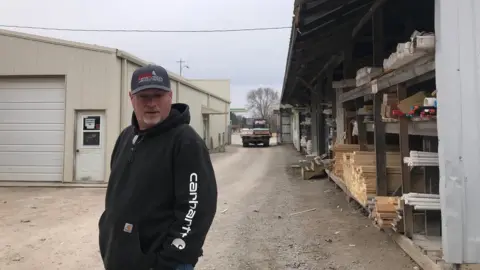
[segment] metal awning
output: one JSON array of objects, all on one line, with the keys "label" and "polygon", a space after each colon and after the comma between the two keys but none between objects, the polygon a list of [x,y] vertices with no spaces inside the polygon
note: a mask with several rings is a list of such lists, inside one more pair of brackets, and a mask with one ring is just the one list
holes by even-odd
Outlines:
[{"label": "metal awning", "polygon": [[201,110],[202,114],[209,114],[207,115],[216,114],[227,114],[226,112],[222,112],[217,110],[212,109],[202,105],[202,106]]}]

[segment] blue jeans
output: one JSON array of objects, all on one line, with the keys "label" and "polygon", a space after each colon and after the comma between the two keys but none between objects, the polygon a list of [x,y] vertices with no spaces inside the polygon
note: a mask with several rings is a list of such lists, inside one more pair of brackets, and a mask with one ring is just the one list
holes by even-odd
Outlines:
[{"label": "blue jeans", "polygon": [[179,265],[176,270],[194,270],[193,266],[189,264],[185,264],[183,265]]}]

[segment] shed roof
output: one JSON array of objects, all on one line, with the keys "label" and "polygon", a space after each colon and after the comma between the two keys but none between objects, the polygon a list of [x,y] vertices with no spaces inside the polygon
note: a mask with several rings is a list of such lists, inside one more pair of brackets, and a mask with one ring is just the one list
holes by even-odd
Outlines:
[{"label": "shed roof", "polygon": [[[129,61],[140,66],[144,66],[150,64],[154,64],[153,62],[149,62],[139,58],[125,51],[113,48],[102,46],[89,44],[85,43],[77,42],[54,38],[8,30],[0,29],[0,35],[17,38],[63,46],[104,53],[114,54],[118,57]],[[231,104],[230,100],[227,100],[216,95],[192,83],[186,79],[172,72],[168,71],[169,77],[174,80],[198,91],[216,98],[222,101]]]},{"label": "shed roof", "polygon": [[326,70],[326,66],[334,66],[340,64],[343,59],[342,51],[345,47],[352,39],[362,19],[375,2],[372,0],[304,0],[295,2],[295,17],[292,23],[292,30],[289,51],[287,59],[287,65],[282,93],[282,103],[288,103],[294,101],[309,101],[309,90],[323,74]]}]

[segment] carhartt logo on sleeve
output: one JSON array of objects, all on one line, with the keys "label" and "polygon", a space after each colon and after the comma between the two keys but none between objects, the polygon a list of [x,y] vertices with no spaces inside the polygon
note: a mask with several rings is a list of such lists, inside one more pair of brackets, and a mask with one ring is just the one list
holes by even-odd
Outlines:
[{"label": "carhartt logo on sleeve", "polygon": [[192,229],[191,228],[196,211],[198,202],[198,196],[197,192],[198,188],[198,176],[195,172],[190,175],[189,188],[189,193],[190,197],[189,202],[189,209],[184,219],[185,223],[185,224],[182,228],[183,232],[181,233],[181,237],[184,238],[189,234]]},{"label": "carhartt logo on sleeve", "polygon": [[132,233],[133,229],[133,224],[127,223],[125,223],[124,228],[124,232],[128,233]]},{"label": "carhartt logo on sleeve", "polygon": [[172,245],[176,247],[177,249],[182,250],[186,247],[186,245],[185,241],[179,238],[173,240]]}]

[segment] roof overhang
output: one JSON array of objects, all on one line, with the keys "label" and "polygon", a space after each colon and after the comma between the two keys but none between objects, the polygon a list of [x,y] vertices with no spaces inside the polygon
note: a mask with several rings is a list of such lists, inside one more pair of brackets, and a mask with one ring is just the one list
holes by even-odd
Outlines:
[{"label": "roof overhang", "polygon": [[292,28],[281,99],[281,104],[302,105],[310,104],[311,95],[316,83],[326,76],[327,71],[341,64],[343,60],[343,53],[347,44],[352,43],[355,36],[362,25],[366,23],[365,17],[376,4],[387,0],[305,0],[297,3],[295,7],[295,17],[292,23]]},{"label": "roof overhang", "polygon": [[214,109],[207,107],[203,105],[202,104],[201,112],[202,114],[211,115],[220,115],[227,114],[227,112],[224,112],[218,111]]}]

